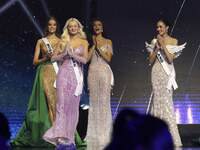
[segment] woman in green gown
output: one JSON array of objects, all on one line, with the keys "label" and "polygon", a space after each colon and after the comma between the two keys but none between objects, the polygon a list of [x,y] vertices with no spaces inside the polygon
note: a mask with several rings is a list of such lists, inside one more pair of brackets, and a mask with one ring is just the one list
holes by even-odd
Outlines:
[{"label": "woman in green gown", "polygon": [[[47,130],[52,126],[56,116],[56,111],[57,95],[56,88],[53,86],[56,79],[56,73],[54,67],[50,61],[52,54],[48,52],[48,48],[42,39],[37,40],[33,62],[34,65],[39,65],[36,71],[36,74],[32,92],[27,110],[25,120],[16,137],[10,142],[11,146],[17,146],[15,147],[21,146],[44,147],[54,147],[54,146],[44,141],[42,137]],[[58,44],[60,40],[60,31],[58,25],[58,23],[55,18],[51,17],[48,21],[45,27],[44,32],[44,37],[47,39],[53,50],[56,50]],[[75,137],[77,146],[87,144],[82,141],[76,130]],[[39,58],[41,53],[42,58]]]}]

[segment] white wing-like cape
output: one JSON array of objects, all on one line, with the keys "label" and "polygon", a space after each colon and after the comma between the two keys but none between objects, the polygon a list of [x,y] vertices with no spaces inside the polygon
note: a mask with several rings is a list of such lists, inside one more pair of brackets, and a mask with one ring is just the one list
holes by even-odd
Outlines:
[{"label": "white wing-like cape", "polygon": [[[166,45],[166,47],[170,54],[171,52],[171,54],[174,53],[175,53],[175,57],[173,58],[176,58],[181,55],[182,51],[185,47],[186,43],[184,43],[184,44],[176,46],[170,45]],[[148,52],[153,53],[154,49],[155,49],[155,45],[156,44],[152,45],[151,45],[146,42],[145,41],[146,48]],[[154,42],[155,43],[155,40]]]}]

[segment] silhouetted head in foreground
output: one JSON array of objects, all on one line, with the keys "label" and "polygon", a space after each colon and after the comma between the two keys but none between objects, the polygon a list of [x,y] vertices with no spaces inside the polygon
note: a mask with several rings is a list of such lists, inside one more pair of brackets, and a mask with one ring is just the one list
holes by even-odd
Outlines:
[{"label": "silhouetted head in foreground", "polygon": [[120,112],[115,121],[114,126],[113,133],[113,137],[111,142],[106,149],[107,150],[173,150],[173,143],[172,138],[167,125],[164,121],[155,117],[148,115],[140,115],[134,111],[130,110],[123,110],[125,111]]},{"label": "silhouetted head in foreground", "polygon": [[160,119],[149,115],[145,115],[140,118],[137,123],[136,126],[138,134],[139,142],[139,149],[146,150],[173,150],[173,142],[171,134],[170,134],[168,126],[164,121]]},{"label": "silhouetted head in foreground", "polygon": [[6,144],[7,142],[10,138],[11,134],[9,130],[9,126],[7,118],[5,117],[3,113],[0,112],[0,149],[3,150],[7,150],[8,148]]},{"label": "silhouetted head in foreground", "polygon": [[139,117],[139,114],[135,111],[128,109],[122,109],[124,110],[120,111],[115,120],[113,127],[113,137],[120,135],[122,132],[123,134],[123,130],[129,122],[136,120],[137,117]]}]

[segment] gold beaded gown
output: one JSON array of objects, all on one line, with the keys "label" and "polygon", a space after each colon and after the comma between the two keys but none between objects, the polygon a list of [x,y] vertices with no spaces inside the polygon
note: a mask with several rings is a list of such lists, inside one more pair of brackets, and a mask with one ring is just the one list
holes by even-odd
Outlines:
[{"label": "gold beaded gown", "polygon": [[[111,82],[112,72],[109,66],[105,63],[106,62],[101,60],[95,51],[92,56],[91,63],[89,67],[88,74],[89,99],[89,108],[88,125],[86,139],[88,145],[97,145],[106,146],[110,140],[111,129],[112,125],[112,121],[111,108],[110,102]],[[101,49],[104,53],[106,53],[108,49],[113,55],[113,51],[109,44],[106,43]]]},{"label": "gold beaded gown", "polygon": [[[40,75],[41,75],[42,82],[43,88],[46,96],[46,100],[47,98],[49,103],[53,114],[53,119],[55,122],[56,115],[57,99],[57,93],[56,88],[53,87],[53,85],[56,79],[56,73],[52,64],[47,64],[42,67]],[[44,42],[42,42],[41,47],[43,57],[45,56],[47,52],[47,48]],[[57,44],[59,43],[55,42],[51,44],[52,49],[55,50],[57,46]]]}]

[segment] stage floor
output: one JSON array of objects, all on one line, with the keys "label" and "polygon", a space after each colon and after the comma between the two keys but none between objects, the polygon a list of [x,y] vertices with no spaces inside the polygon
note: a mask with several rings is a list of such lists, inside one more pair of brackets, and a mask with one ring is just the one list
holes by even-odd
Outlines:
[{"label": "stage floor", "polygon": [[[44,150],[47,148],[12,148],[12,150]],[[92,146],[88,148],[84,147],[85,148],[81,147],[83,148],[78,148],[75,150],[102,150],[102,148],[92,147]],[[186,148],[182,147],[184,148],[175,148],[175,150],[200,150],[200,146],[199,148],[188,147]],[[50,150],[56,150],[52,148],[53,149],[47,149]]]},{"label": "stage floor", "polygon": [[[194,95],[174,95],[174,104],[176,119],[178,124],[200,124],[200,94],[196,94]],[[9,121],[10,130],[12,134],[11,139],[13,139],[17,134],[24,120],[26,112],[26,108],[22,107],[0,107],[1,112],[5,114]],[[115,116],[119,110],[124,109],[122,108],[127,108],[135,110],[140,113],[145,114],[146,110],[148,104],[149,98],[138,98],[130,101],[126,100],[127,101],[121,101],[120,105],[117,104],[119,104],[120,98],[118,97],[116,98],[112,98],[111,101],[112,115]],[[34,150],[39,150],[39,148],[11,148],[14,150],[24,150],[29,149]],[[188,148],[181,148],[184,150],[195,150],[199,149],[200,150],[200,146],[199,148],[186,147]],[[88,147],[87,149],[90,150],[94,150],[95,149],[93,148]],[[85,148],[78,148],[78,150],[84,150]],[[117,110],[118,105],[120,107],[119,108],[118,111]],[[97,148],[96,147],[95,150],[97,150]],[[41,150],[43,149],[42,147]]]},{"label": "stage floor", "polygon": [[[196,94],[194,95],[174,95],[174,103],[176,119],[178,124],[200,124],[200,94]],[[24,120],[26,112],[26,108],[22,107],[0,107],[1,112],[5,114],[9,121],[10,130],[12,134],[11,139],[13,139],[17,134]],[[144,114],[146,110],[148,104],[149,98],[142,98],[144,99],[138,98],[130,101],[126,100],[127,101],[121,101],[120,105],[118,105],[119,103],[120,98],[118,97],[116,98],[112,98],[111,100],[112,114],[114,118],[115,114],[116,116],[118,111],[122,109],[125,108],[129,108],[141,113]],[[119,106],[119,108],[116,112],[118,106]]]}]

